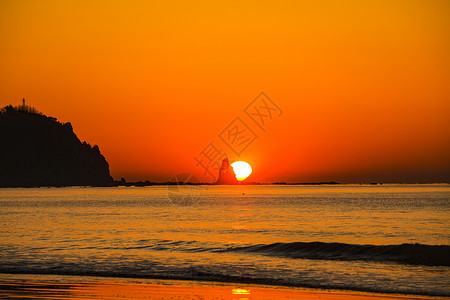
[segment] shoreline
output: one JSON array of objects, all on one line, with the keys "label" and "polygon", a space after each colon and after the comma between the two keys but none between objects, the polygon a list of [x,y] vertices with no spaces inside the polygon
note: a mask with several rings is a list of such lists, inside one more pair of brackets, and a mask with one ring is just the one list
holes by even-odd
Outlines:
[{"label": "shoreline", "polygon": [[154,299],[238,299],[242,300],[259,299],[299,299],[310,300],[314,299],[331,300],[390,300],[413,299],[450,299],[449,297],[442,297],[402,294],[391,294],[338,290],[323,290],[319,289],[261,285],[253,284],[193,281],[126,278],[110,278],[83,276],[61,275],[4,274],[0,274],[0,298],[45,299]]},{"label": "shoreline", "polygon": [[381,183],[383,182],[375,183],[343,183],[333,182],[289,183],[280,182],[268,183],[253,182],[236,184],[218,184],[212,183],[172,182],[164,182],[162,183],[152,182],[148,184],[140,182],[127,182],[126,184],[104,185],[53,185],[31,186],[23,186],[19,185],[11,186],[0,186],[0,189],[13,189],[54,188],[124,188],[149,187],[172,186],[176,187],[183,186],[300,186],[298,187],[307,186],[333,186],[337,187],[344,186],[377,187],[388,186],[449,186],[450,183],[441,182],[431,183]]}]

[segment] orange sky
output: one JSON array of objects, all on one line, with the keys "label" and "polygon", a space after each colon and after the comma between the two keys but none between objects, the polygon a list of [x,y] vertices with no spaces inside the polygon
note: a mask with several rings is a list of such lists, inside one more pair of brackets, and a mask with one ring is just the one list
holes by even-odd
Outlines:
[{"label": "orange sky", "polygon": [[[165,181],[178,172],[192,172],[202,180],[211,181],[194,159],[212,141],[232,160],[245,160],[253,166],[253,173],[248,180],[305,182],[312,181],[368,182],[450,182],[450,1],[445,1],[128,1],[40,1],[2,0],[0,4],[0,105],[19,104],[22,97],[41,111],[63,122],[71,122],[79,138],[98,145],[108,161],[114,179]],[[237,156],[218,136],[238,116],[259,137]],[[267,120],[264,132],[243,111],[262,90],[283,110],[282,116]]]}]

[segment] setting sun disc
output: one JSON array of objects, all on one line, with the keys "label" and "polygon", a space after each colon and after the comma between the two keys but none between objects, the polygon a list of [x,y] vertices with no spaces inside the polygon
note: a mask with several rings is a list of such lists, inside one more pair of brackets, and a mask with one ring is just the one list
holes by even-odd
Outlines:
[{"label": "setting sun disc", "polygon": [[252,169],[250,165],[247,162],[243,161],[237,161],[231,164],[231,165],[236,175],[236,179],[239,181],[243,181],[244,180],[252,173]]}]

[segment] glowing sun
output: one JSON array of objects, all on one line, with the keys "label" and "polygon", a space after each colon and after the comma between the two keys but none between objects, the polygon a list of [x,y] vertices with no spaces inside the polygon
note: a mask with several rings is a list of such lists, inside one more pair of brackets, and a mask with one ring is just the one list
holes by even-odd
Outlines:
[{"label": "glowing sun", "polygon": [[236,175],[236,179],[239,181],[243,181],[244,180],[252,173],[252,169],[250,165],[246,162],[242,161],[237,161],[231,164],[231,165]]}]

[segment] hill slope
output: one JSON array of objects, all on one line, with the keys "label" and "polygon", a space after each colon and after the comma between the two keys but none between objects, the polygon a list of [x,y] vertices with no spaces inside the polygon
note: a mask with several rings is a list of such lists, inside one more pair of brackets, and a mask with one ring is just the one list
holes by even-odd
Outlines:
[{"label": "hill slope", "polygon": [[93,147],[85,142],[81,142],[73,131],[70,123],[60,123],[54,118],[45,116],[28,106],[13,107],[9,105],[0,110],[0,187],[61,186],[83,185],[106,186],[113,185],[113,180],[109,172],[109,165],[99,150],[98,146]]}]

